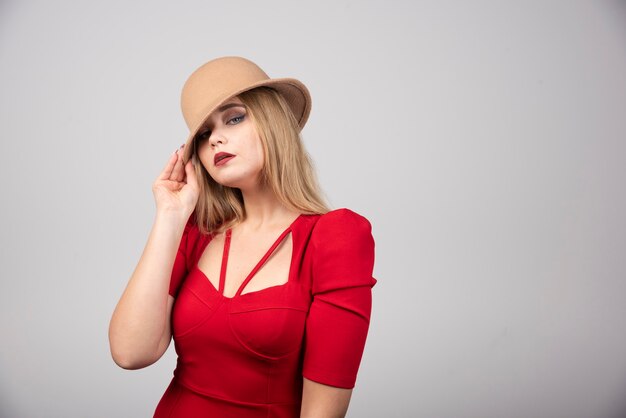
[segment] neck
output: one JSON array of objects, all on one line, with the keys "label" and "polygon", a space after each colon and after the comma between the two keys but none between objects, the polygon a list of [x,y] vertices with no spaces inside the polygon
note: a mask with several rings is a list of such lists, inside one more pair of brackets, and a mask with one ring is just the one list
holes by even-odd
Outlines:
[{"label": "neck", "polygon": [[253,189],[242,190],[242,193],[246,215],[246,220],[242,223],[253,229],[262,229],[282,226],[287,223],[292,221],[300,214],[287,208],[268,187],[257,187]]}]

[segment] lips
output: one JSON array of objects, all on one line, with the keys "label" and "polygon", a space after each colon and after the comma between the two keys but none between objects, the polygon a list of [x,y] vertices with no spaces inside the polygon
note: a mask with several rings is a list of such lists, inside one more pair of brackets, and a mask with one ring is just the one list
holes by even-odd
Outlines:
[{"label": "lips", "polygon": [[214,162],[215,166],[219,166],[225,164],[230,160],[235,157],[233,154],[231,154],[224,152],[220,152],[216,154],[214,158]]}]

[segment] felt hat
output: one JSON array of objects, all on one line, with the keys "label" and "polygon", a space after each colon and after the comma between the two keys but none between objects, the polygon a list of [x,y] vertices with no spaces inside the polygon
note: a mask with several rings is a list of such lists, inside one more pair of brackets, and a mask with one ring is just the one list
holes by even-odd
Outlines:
[{"label": "felt hat", "polygon": [[239,94],[257,87],[266,86],[277,90],[285,99],[289,105],[298,124],[300,130],[304,127],[311,109],[311,98],[307,87],[301,82],[292,78],[276,78],[272,79],[257,65],[251,61],[241,57],[229,56],[214,59],[202,65],[193,72],[186,81],[183,87],[181,97],[181,108],[186,123],[190,131],[186,143],[183,162],[187,163],[192,156],[194,148],[193,142],[198,132],[203,126],[211,113],[227,100]]}]

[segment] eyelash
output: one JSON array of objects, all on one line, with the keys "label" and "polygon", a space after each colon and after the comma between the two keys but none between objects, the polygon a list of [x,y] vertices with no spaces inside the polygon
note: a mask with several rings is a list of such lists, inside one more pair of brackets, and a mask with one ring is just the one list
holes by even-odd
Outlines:
[{"label": "eyelash", "polygon": [[230,119],[227,123],[231,124],[230,123],[235,120],[240,120],[234,124],[236,124],[240,122],[244,119],[245,115],[239,115],[235,117]]},{"label": "eyelash", "polygon": [[198,133],[197,140],[203,140],[209,137],[211,133],[212,132],[208,130],[203,132],[199,134]]}]

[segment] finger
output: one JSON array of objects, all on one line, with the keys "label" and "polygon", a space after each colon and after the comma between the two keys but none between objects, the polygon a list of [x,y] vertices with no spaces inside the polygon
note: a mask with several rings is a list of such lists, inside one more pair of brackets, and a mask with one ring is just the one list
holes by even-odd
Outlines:
[{"label": "finger", "polygon": [[156,180],[169,180],[176,163],[178,158],[177,153],[178,152],[174,152],[170,157],[163,170],[159,175]]},{"label": "finger", "polygon": [[[193,145],[191,146],[189,150],[187,148],[187,144],[184,144],[183,149],[182,155],[183,159],[183,165],[187,165],[187,164],[191,159],[191,155],[187,156],[187,155],[191,153],[186,151],[193,151]],[[185,158],[186,156],[186,160]]]},{"label": "finger", "polygon": [[171,174],[170,176],[170,180],[175,181],[180,181],[179,179],[182,168],[181,167],[181,161],[180,150],[181,149],[177,150],[177,159]]},{"label": "finger", "polygon": [[178,159],[174,168],[171,178],[172,180],[180,182],[183,181],[185,174],[185,169],[183,159],[184,148],[182,147],[177,151],[178,155]]},{"label": "finger", "polygon": [[196,176],[195,167],[192,162],[192,159],[190,159],[185,166],[186,180],[186,184],[190,184],[194,187],[197,187],[197,178]]}]

